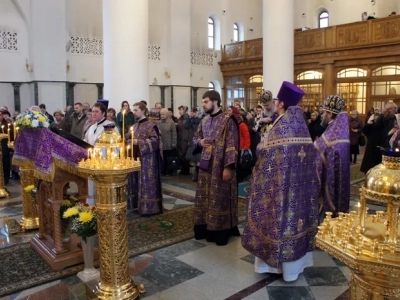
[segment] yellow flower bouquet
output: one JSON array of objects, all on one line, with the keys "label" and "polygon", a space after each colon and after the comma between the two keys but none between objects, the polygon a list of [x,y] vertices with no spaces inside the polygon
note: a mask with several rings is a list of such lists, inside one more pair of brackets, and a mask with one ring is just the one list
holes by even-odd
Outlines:
[{"label": "yellow flower bouquet", "polygon": [[37,195],[36,197],[37,189],[35,186],[36,185],[28,185],[30,186],[26,186],[24,189],[25,192],[30,193],[32,198],[33,198],[36,204],[37,201]]},{"label": "yellow flower bouquet", "polygon": [[87,204],[77,203],[76,205],[67,209],[63,214],[63,218],[70,219],[72,220],[71,232],[75,233],[79,236],[86,242],[86,238],[95,235],[97,232],[97,214],[95,206],[90,206]]},{"label": "yellow flower bouquet", "polygon": [[16,126],[20,128],[48,128],[50,124],[48,119],[46,115],[41,112],[28,110],[19,115],[16,119]]}]

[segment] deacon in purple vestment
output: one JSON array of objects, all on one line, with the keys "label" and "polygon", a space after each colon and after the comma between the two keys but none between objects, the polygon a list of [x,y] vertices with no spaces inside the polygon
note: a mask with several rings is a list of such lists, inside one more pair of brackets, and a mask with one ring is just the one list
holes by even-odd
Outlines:
[{"label": "deacon in purple vestment", "polygon": [[239,236],[239,232],[237,227],[238,221],[238,213],[236,169],[238,157],[238,150],[239,146],[238,139],[238,125],[228,113],[223,113],[220,107],[221,100],[219,92],[214,91],[207,91],[203,96],[203,109],[208,114],[199,125],[198,129],[193,139],[194,147],[194,152],[198,151],[202,152],[201,156],[199,176],[196,192],[194,210],[194,231],[196,239],[202,239],[206,238],[208,242],[214,242],[218,245],[226,245],[231,235]]},{"label": "deacon in purple vestment", "polygon": [[161,154],[162,150],[161,139],[160,133],[156,125],[148,120],[145,116],[146,111],[146,107],[143,103],[139,102],[134,104],[133,109],[134,114],[138,122],[133,126],[134,138],[134,158],[140,157],[141,165],[140,175],[136,172],[131,173],[130,183],[131,185],[140,186],[140,193],[138,201],[138,212],[142,215],[149,215],[162,213],[163,209],[162,202],[161,171],[161,165],[162,158]]},{"label": "deacon in purple vestment", "polygon": [[266,132],[263,140],[257,147],[257,161],[253,171],[247,198],[246,222],[242,238],[242,246],[256,256],[255,271],[259,273],[282,273],[285,281],[295,281],[302,270],[313,263],[311,251],[315,250],[315,236],[317,232],[318,220],[318,203],[319,185],[315,161],[317,153],[313,145],[301,108],[296,106],[305,93],[294,84],[284,81],[274,105],[274,109],[279,115],[270,129]]},{"label": "deacon in purple vestment", "polygon": [[320,208],[320,218],[322,219],[326,212],[333,212],[333,216],[337,216],[339,212],[348,212],[350,201],[350,151],[349,128],[349,118],[347,112],[341,112],[345,107],[345,100],[336,95],[330,96],[325,100],[323,107],[323,112],[321,118],[323,124],[328,126],[321,137],[315,140],[314,144],[319,153],[317,160],[317,164],[321,180],[321,191],[323,199],[323,203]]}]

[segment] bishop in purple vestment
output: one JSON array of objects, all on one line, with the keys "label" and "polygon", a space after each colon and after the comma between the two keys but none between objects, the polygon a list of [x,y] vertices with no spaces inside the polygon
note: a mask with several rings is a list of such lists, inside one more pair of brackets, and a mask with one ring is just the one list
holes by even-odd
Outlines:
[{"label": "bishop in purple vestment", "polygon": [[203,105],[204,111],[208,114],[199,125],[198,129],[193,139],[195,151],[201,151],[201,156],[199,176],[196,192],[194,210],[194,231],[196,239],[202,239],[206,238],[208,242],[214,242],[218,245],[226,245],[230,236],[233,235],[239,236],[239,232],[237,227],[238,221],[237,183],[236,172],[239,145],[238,140],[238,125],[228,113],[223,113],[220,107],[221,100],[219,92],[214,91],[207,91],[203,96]]},{"label": "bishop in purple vestment", "polygon": [[[140,193],[138,201],[138,212],[142,215],[151,215],[161,213],[163,212],[162,199],[161,172],[161,164],[162,158],[161,154],[162,150],[160,133],[156,125],[148,120],[145,116],[146,111],[146,107],[143,103],[139,102],[134,104],[134,109],[133,111],[138,122],[133,126],[135,151],[134,152],[134,157],[140,157],[141,165],[141,170],[139,176],[135,173],[131,174],[130,183],[132,185],[140,186]],[[137,180],[140,175],[140,184]]]},{"label": "bishop in purple vestment", "polygon": [[282,273],[285,281],[294,281],[302,271],[313,263],[311,251],[315,250],[315,236],[317,232],[318,220],[318,203],[319,185],[315,161],[317,153],[313,145],[301,108],[296,105],[302,99],[304,92],[292,83],[284,82],[279,92],[274,109],[279,115],[262,141],[257,147],[257,161],[253,171],[247,198],[246,222],[242,238],[242,246],[256,256],[255,271],[259,273]]},{"label": "bishop in purple vestment", "polygon": [[350,160],[349,119],[347,112],[341,112],[345,107],[345,100],[337,96],[329,96],[325,101],[321,118],[323,124],[328,126],[322,136],[316,139],[314,144],[319,153],[317,157],[317,164],[320,176],[321,185],[322,191],[323,203],[320,209],[320,216],[322,220],[326,211],[333,212],[333,216],[337,216],[339,212],[348,212],[350,201]]}]

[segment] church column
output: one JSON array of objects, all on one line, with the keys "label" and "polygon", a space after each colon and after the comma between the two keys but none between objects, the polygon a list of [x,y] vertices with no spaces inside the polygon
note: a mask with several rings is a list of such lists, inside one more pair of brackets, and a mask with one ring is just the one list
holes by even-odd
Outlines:
[{"label": "church column", "polygon": [[21,84],[22,83],[18,82],[17,82],[12,83],[12,84],[14,91],[14,111],[16,111],[21,112],[21,108],[20,93],[20,88]]},{"label": "church column", "polygon": [[335,80],[334,65],[333,63],[327,63],[325,64],[324,65],[324,72],[323,76],[324,84],[324,89],[323,98],[325,99],[327,96],[336,94]]},{"label": "church column", "polygon": [[103,32],[104,54],[104,99],[110,100],[109,107],[120,108],[121,102],[125,100],[132,104],[141,100],[149,101],[148,62],[148,0],[123,1],[107,0],[103,0]]},{"label": "church column", "polygon": [[97,92],[98,96],[98,99],[103,99],[103,90],[104,84],[102,83],[98,83],[96,84],[98,93]]},{"label": "church column", "polygon": [[263,0],[263,74],[263,88],[271,91],[275,98],[281,86],[283,80],[293,82],[294,78],[294,10],[294,0]]}]

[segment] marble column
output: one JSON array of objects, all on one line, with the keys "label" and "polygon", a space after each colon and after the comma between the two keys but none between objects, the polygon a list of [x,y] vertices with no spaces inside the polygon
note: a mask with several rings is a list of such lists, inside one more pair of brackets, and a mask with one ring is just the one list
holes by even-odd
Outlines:
[{"label": "marble column", "polygon": [[294,78],[294,0],[263,0],[263,22],[262,26],[263,32],[263,88],[271,91],[275,98],[283,81],[293,82]]},{"label": "marble column", "polygon": [[98,99],[103,99],[103,90],[104,84],[102,83],[98,83],[96,84],[98,91]]},{"label": "marble column", "polygon": [[161,91],[161,101],[162,107],[165,107],[165,91],[167,87],[168,86],[159,86]]},{"label": "marble column", "polygon": [[119,108],[122,101],[136,102],[142,100],[149,102],[148,59],[148,0],[125,1],[103,0],[103,29],[104,59],[104,99],[110,100],[109,107]]},{"label": "marble column", "polygon": [[16,111],[21,112],[21,108],[20,93],[20,88],[21,84],[22,83],[18,82],[17,82],[12,83],[12,84],[14,91],[14,111]]},{"label": "marble column", "polygon": [[72,82],[67,82],[66,85],[66,103],[67,107],[69,105],[74,106],[74,86],[77,84]]}]

